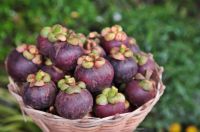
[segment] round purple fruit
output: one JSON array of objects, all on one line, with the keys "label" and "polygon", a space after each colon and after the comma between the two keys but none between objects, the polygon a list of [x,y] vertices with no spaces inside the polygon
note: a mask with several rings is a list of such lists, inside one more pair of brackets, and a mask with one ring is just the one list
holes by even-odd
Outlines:
[{"label": "round purple fruit", "polygon": [[154,63],[153,56],[151,54],[147,54],[143,52],[140,52],[140,53],[136,55],[136,57],[138,61],[138,73],[140,73],[148,78],[150,78],[151,75],[155,69],[156,65],[155,67],[155,61]]},{"label": "round purple fruit", "polygon": [[95,54],[88,54],[90,55],[80,57],[78,60],[78,67],[77,65],[74,75],[75,73],[75,78],[78,80],[85,82],[87,86],[87,89],[92,93],[96,93],[102,91],[105,87],[109,87],[111,85],[114,75],[114,71],[112,65],[106,59]]},{"label": "round purple fruit", "polygon": [[112,86],[111,88],[107,88],[103,90],[101,94],[99,94],[96,98],[96,104],[94,108],[94,112],[96,116],[101,118],[111,116],[116,114],[120,114],[125,112],[126,108],[125,100],[125,96],[121,93],[118,93],[118,89],[116,87]]},{"label": "round purple fruit", "polygon": [[144,104],[155,97],[156,93],[155,83],[154,81],[150,81],[150,80],[145,79],[143,80],[133,80],[128,83],[125,89],[125,94],[128,100],[131,104],[136,106],[138,107]]},{"label": "round purple fruit", "polygon": [[66,36],[69,31],[68,29],[58,24],[57,24],[50,27],[46,27],[42,28],[42,29],[39,36],[38,35],[37,42],[37,47],[42,55],[46,56],[47,57],[51,54],[53,46],[56,43],[62,43],[66,41]]},{"label": "round purple fruit", "polygon": [[117,84],[121,83],[125,83],[131,80],[133,76],[137,73],[138,67],[136,62],[134,58],[133,60],[133,54],[131,50],[124,45],[119,46],[121,47],[113,47],[111,51],[110,59],[109,59],[114,69],[115,74],[114,75],[114,80]]},{"label": "round purple fruit", "polygon": [[59,115],[68,119],[78,119],[82,118],[88,114],[92,109],[93,105],[93,100],[92,96],[88,90],[87,91],[86,86],[84,82],[76,82],[74,78],[69,76],[65,76],[65,78],[60,80],[58,83],[58,87],[60,88],[60,91],[56,98],[55,105],[55,107]]},{"label": "round purple fruit", "polygon": [[8,73],[14,80],[18,82],[22,82],[26,81],[26,79],[29,74],[37,72],[42,62],[41,56],[39,53],[37,48],[33,45],[29,45],[23,44],[11,52],[7,58],[6,63],[6,68]]},{"label": "round purple fruit", "polygon": [[54,104],[55,99],[57,91],[57,89],[53,81],[51,81],[51,79],[50,75],[40,70],[35,74],[30,74],[27,78],[27,82],[28,82],[24,87],[23,96],[23,100],[25,104],[34,108],[35,109],[43,110],[48,108]]},{"label": "round purple fruit", "polygon": [[84,54],[83,48],[79,45],[83,45],[85,38],[84,38],[78,34],[72,33],[67,38],[66,43],[59,43],[54,44],[53,51],[50,56],[50,57],[52,61],[55,65],[57,67],[66,72],[68,72],[74,70],[77,64],[77,62],[78,58]]},{"label": "round purple fruit", "polygon": [[50,59],[46,59],[44,66],[41,68],[43,71],[49,74],[50,74],[50,75],[52,79],[52,82],[53,80],[56,84],[57,82],[57,81],[63,78],[65,74],[64,72],[55,66],[53,64],[51,60]]},{"label": "round purple fruit", "polygon": [[117,47],[125,43],[127,39],[127,35],[126,34],[123,30],[121,26],[117,25],[113,25],[115,26],[109,27],[104,28],[101,32],[102,37],[101,40],[101,44],[104,49],[105,50],[108,55],[113,47]]}]

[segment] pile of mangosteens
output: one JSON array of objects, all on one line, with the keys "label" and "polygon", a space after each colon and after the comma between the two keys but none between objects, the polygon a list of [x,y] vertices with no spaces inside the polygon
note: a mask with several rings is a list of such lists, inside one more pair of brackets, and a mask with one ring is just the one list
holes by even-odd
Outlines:
[{"label": "pile of mangosteens", "polygon": [[50,27],[44,27],[38,35],[36,45],[22,44],[12,51],[7,58],[6,63],[6,68],[8,73],[15,82],[22,85],[22,96],[24,103],[28,106],[38,110],[42,110],[48,112],[53,108],[54,113],[68,119],[79,119],[88,116],[100,117],[101,118],[132,111],[144,104],[156,96],[156,82],[153,76],[153,72],[155,71],[155,63],[151,55],[141,51],[134,38],[128,36],[119,25],[104,28],[100,33],[96,32],[92,32],[86,35],[76,32],[61,25],[57,24]]}]

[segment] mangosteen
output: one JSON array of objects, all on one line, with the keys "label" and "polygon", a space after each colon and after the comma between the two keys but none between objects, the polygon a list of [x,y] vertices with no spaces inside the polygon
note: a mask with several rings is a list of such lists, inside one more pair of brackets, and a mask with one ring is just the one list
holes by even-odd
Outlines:
[{"label": "mangosteen", "polygon": [[65,76],[65,78],[60,80],[58,83],[58,87],[60,88],[60,92],[58,94],[56,98],[55,105],[56,110],[59,115],[68,119],[78,119],[82,118],[88,114],[92,109],[93,105],[93,98],[91,94],[86,88],[86,84],[83,82],[82,81],[76,82],[74,78],[69,76]]},{"label": "mangosteen", "polygon": [[65,74],[62,70],[53,65],[52,61],[48,58],[47,58],[44,65],[41,69],[45,72],[49,74],[50,74],[50,75],[52,79],[52,82],[53,80],[56,84],[57,82],[57,81],[63,78]]},{"label": "mangosteen", "polygon": [[54,104],[55,99],[57,92],[57,90],[56,86],[52,80],[51,82],[51,78],[49,74],[44,72],[41,70],[36,73],[37,74],[32,74],[28,75],[27,80],[28,83],[24,86],[23,95],[22,95],[24,103],[29,106],[33,107],[35,109],[42,110],[47,109]]},{"label": "mangosteen", "polygon": [[66,42],[64,43],[58,43],[54,44],[53,48],[53,52],[51,53],[50,58],[55,65],[55,66],[64,71],[67,72],[74,70],[77,64],[77,62],[78,58],[84,54],[84,50],[83,50],[82,46],[85,40],[86,39],[81,37],[84,37],[79,34],[71,33],[67,38]]},{"label": "mangosteen", "polygon": [[115,74],[114,75],[114,82],[118,84],[125,83],[131,80],[133,76],[137,73],[138,67],[136,61],[133,57],[133,54],[131,50],[124,45],[119,46],[121,47],[113,47],[111,51],[110,59],[109,59],[114,69]]},{"label": "mangosteen", "polygon": [[153,59],[153,56],[151,54],[147,54],[143,52],[140,52],[140,53],[136,55],[136,57],[138,61],[138,73],[140,73],[147,78],[150,78],[152,74],[156,67],[155,63]]},{"label": "mangosteen", "polygon": [[136,42],[136,40],[132,37],[127,37],[127,39],[125,43],[126,46],[134,53],[139,53],[140,51],[140,49]]},{"label": "mangosteen", "polygon": [[34,45],[30,45],[22,44],[24,45],[19,46],[14,50],[11,52],[7,58],[6,63],[6,68],[8,73],[14,80],[18,82],[22,82],[26,81],[26,79],[29,74],[37,72],[41,65],[42,61],[41,56],[39,53],[38,49]]},{"label": "mangosteen", "polygon": [[127,84],[126,88],[125,89],[125,96],[126,96],[128,101],[133,105],[137,106],[138,107],[144,104],[155,97],[156,93],[155,82],[151,80],[144,79],[142,80],[138,80],[134,79],[128,83]]},{"label": "mangosteen", "polygon": [[37,42],[37,48],[38,48],[40,53],[45,56],[47,57],[51,54],[53,46],[56,43],[64,43],[62,42],[66,41],[66,35],[68,34],[69,30],[66,28],[58,24],[57,24],[50,27],[46,27],[42,28],[42,29],[39,36],[38,35]]},{"label": "mangosteen", "polygon": [[108,87],[111,85],[114,75],[114,71],[112,66],[105,58],[101,57],[96,54],[88,54],[90,55],[85,55],[79,58],[77,64],[78,62],[78,66],[76,68],[74,75],[76,79],[82,81],[86,83],[87,87],[88,90],[92,93],[97,93],[101,91],[106,87]]},{"label": "mangosteen", "polygon": [[117,88],[113,86],[110,88],[105,88],[102,92],[102,93],[97,96],[96,99],[96,103],[94,108],[94,112],[96,116],[101,118],[111,116],[117,114],[124,113],[125,109],[126,109],[125,104],[125,96],[121,93],[119,93]]},{"label": "mangosteen", "polygon": [[96,32],[90,32],[86,41],[86,42],[83,47],[84,47],[84,51],[86,55],[87,54],[93,53],[97,54],[101,56],[106,56],[106,54],[104,50],[99,44],[100,44],[100,41],[99,36],[101,35]]},{"label": "mangosteen", "polygon": [[107,54],[109,54],[111,49],[114,47],[118,47],[126,42],[127,38],[127,36],[125,32],[123,31],[122,27],[118,25],[115,25],[111,27],[107,27],[102,30],[101,33],[102,38],[101,39],[101,44],[104,49],[105,50]]}]

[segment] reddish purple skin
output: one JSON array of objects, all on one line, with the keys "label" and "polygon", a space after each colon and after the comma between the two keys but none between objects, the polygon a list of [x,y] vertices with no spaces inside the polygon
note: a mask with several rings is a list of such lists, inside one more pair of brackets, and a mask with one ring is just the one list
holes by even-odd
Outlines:
[{"label": "reddish purple skin", "polygon": [[41,70],[49,74],[50,74],[52,81],[54,81],[56,83],[61,79],[64,77],[65,73],[63,71],[59,71],[53,66],[44,66],[40,69],[43,69]]},{"label": "reddish purple skin", "polygon": [[140,51],[140,49],[138,45],[134,44],[129,44],[128,47],[133,53],[139,53]]},{"label": "reddish purple skin", "polygon": [[141,66],[139,64],[138,69],[138,73],[140,73],[144,75],[146,74],[146,71],[150,71],[150,70],[154,71],[155,69],[155,62],[151,59],[149,58],[145,64]]},{"label": "reddish purple skin", "polygon": [[111,116],[117,114],[119,114],[124,113],[125,109],[125,104],[121,102],[120,102],[116,104],[99,105],[96,105],[94,111],[96,116],[101,118]]},{"label": "reddish purple skin", "polygon": [[110,57],[110,62],[112,65],[114,69],[114,79],[115,83],[119,84],[120,83],[125,83],[131,80],[133,76],[137,73],[138,68],[137,63],[133,60],[135,59],[129,58],[124,59],[126,60],[118,60],[111,58]]},{"label": "reddish purple skin", "polygon": [[150,100],[155,97],[156,93],[156,90],[154,89],[150,91],[148,91],[142,90],[144,89],[139,86],[139,81],[133,80],[132,81],[128,83],[125,89],[125,94],[128,100],[131,104],[136,106],[138,107],[144,104]]},{"label": "reddish purple skin", "polygon": [[22,82],[26,81],[26,79],[29,74],[37,72],[40,66],[35,64],[31,61],[27,60],[23,55],[15,50],[13,50],[9,55],[6,61],[6,68],[9,75],[17,82]]},{"label": "reddish purple skin", "polygon": [[101,50],[100,56],[105,57],[106,56],[106,52],[104,50],[101,46],[98,46]]},{"label": "reddish purple skin", "polygon": [[61,43],[63,44],[54,44],[54,48],[53,52],[52,52],[50,57],[52,61],[55,65],[57,67],[66,72],[73,70],[74,70],[77,64],[77,62],[78,58],[84,54],[83,49],[83,48],[79,46],[75,46],[70,44]]},{"label": "reddish purple skin", "polygon": [[105,88],[110,86],[112,82],[114,75],[114,71],[112,66],[106,59],[106,63],[102,66],[103,67],[97,68],[86,69],[79,65],[78,67],[77,65],[74,75],[77,80],[79,80],[85,82],[87,86],[87,88],[91,93],[95,93],[95,94],[100,92]]},{"label": "reddish purple skin", "polygon": [[53,105],[56,97],[57,89],[54,83],[55,82],[51,82],[47,84],[46,84],[43,86],[36,86],[30,87],[28,83],[28,85],[25,85],[23,93],[23,100],[25,104],[30,106],[34,108],[34,109],[43,110],[48,108]]},{"label": "reddish purple skin", "polygon": [[48,40],[48,39],[41,36],[38,36],[37,41],[37,45],[36,45],[40,53],[41,54],[47,57],[49,56],[51,52],[53,47],[53,43]]},{"label": "reddish purple skin", "polygon": [[55,105],[56,110],[59,115],[68,119],[78,119],[82,118],[86,115],[92,110],[93,104],[93,98],[89,91],[86,89],[84,90],[82,90],[81,93],[77,94],[68,94],[64,92],[60,91],[56,98]]},{"label": "reddish purple skin", "polygon": [[140,51],[140,49],[138,45],[136,44],[129,44],[129,42],[130,38],[127,38],[126,42],[125,40],[125,45],[134,53],[139,53]]},{"label": "reddish purple skin", "polygon": [[101,44],[101,45],[107,54],[110,54],[111,49],[114,47],[118,47],[122,45],[123,43],[124,42],[114,40],[110,41],[107,41],[102,38],[101,41],[102,39]]}]

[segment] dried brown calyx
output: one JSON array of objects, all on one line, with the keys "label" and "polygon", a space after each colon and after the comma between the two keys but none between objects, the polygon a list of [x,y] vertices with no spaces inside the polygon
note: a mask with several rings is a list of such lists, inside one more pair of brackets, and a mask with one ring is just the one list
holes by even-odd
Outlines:
[{"label": "dried brown calyx", "polygon": [[112,48],[110,53],[112,58],[119,60],[125,60],[126,58],[133,57],[133,52],[123,44],[119,47],[114,47]]},{"label": "dried brown calyx", "polygon": [[127,35],[126,34],[123,30],[121,26],[117,25],[113,25],[115,26],[109,27],[104,28],[101,32],[101,34],[104,38],[106,41],[110,41],[114,40],[119,41],[125,41],[127,39]]},{"label": "dried brown calyx", "polygon": [[99,55],[91,53],[92,54],[85,55],[79,58],[77,63],[79,64],[77,65],[80,65],[85,68],[88,69],[95,67],[95,68],[99,68],[105,64],[106,62],[106,60],[102,57],[99,56]]},{"label": "dried brown calyx", "polygon": [[39,50],[37,49],[35,45],[28,45],[24,44],[19,46],[15,49],[20,53],[22,53],[23,56],[27,59],[31,61],[35,64],[39,64],[38,65],[42,63],[42,59],[40,53],[39,55]]},{"label": "dried brown calyx", "polygon": [[61,90],[62,91],[63,91],[69,94],[80,93],[82,89],[85,89],[86,88],[86,84],[85,83],[81,81],[77,82],[76,83],[75,78],[65,75],[67,76],[63,77],[65,78],[58,81],[58,86]]},{"label": "dried brown calyx", "polygon": [[29,74],[27,78],[27,82],[29,82],[31,87],[34,86],[43,86],[47,83],[51,82],[51,78],[49,74],[45,72],[44,72],[41,70],[40,70],[35,74]]},{"label": "dried brown calyx", "polygon": [[[121,93],[119,93],[117,88],[113,86],[110,88],[106,88],[103,90],[101,94],[96,97],[96,104],[100,105],[115,104],[119,103],[120,102],[125,103],[126,100],[124,95]],[[128,105],[130,104],[125,104]]]}]

